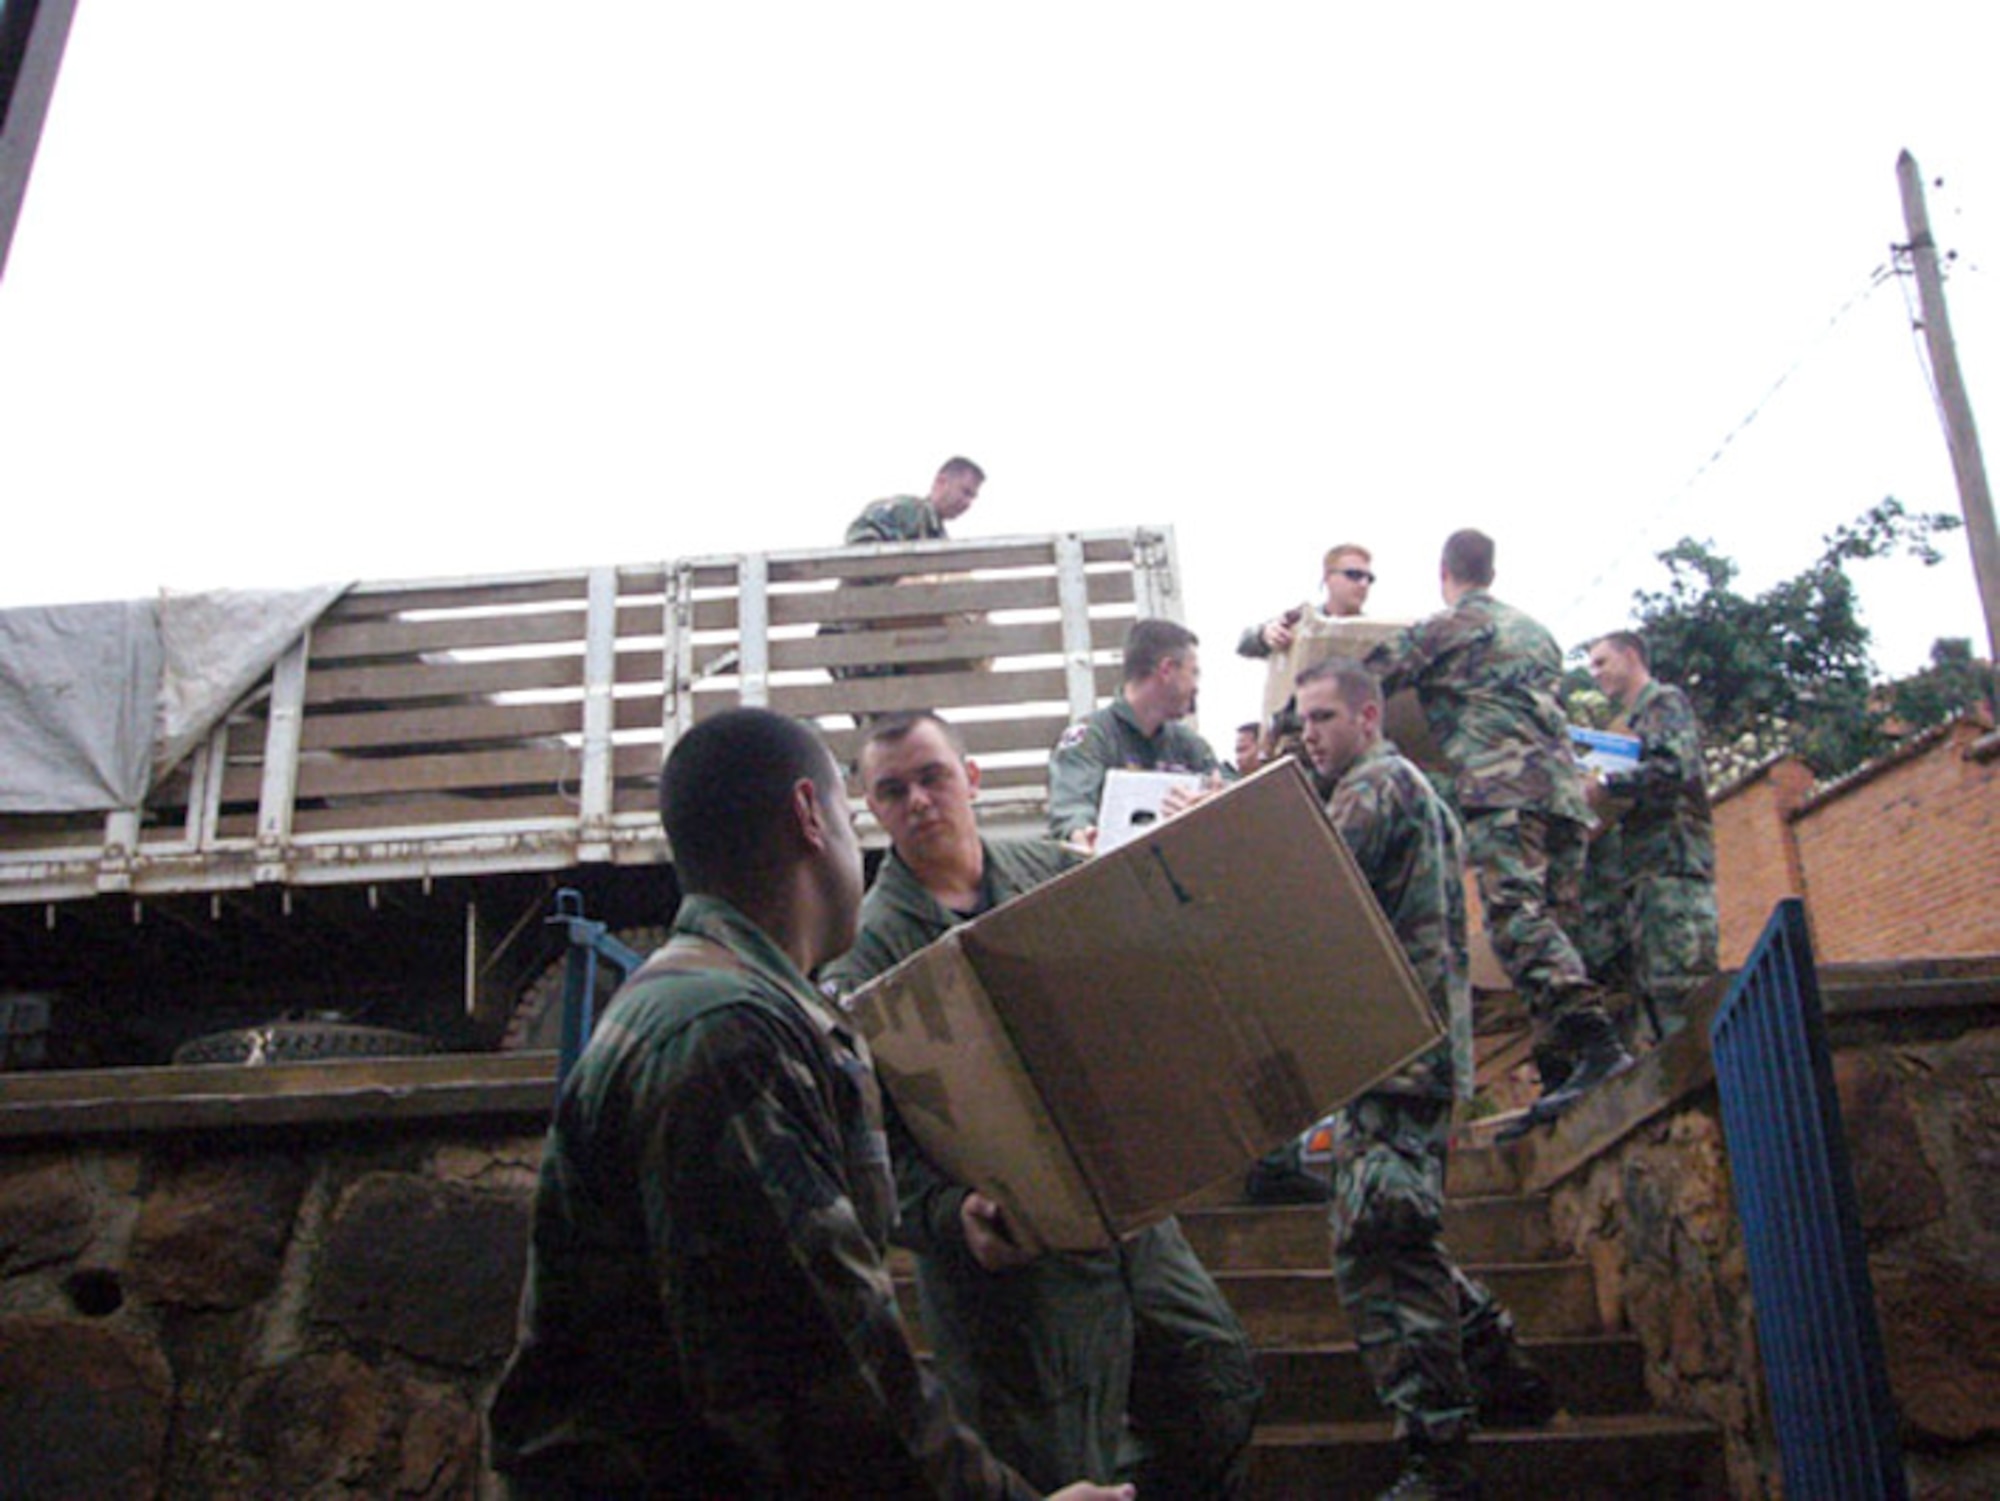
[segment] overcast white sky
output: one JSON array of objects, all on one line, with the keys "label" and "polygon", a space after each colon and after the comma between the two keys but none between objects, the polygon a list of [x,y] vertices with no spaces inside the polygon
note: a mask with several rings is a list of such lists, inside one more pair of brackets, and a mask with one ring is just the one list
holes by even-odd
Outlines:
[{"label": "overcast white sky", "polygon": [[[1231,659],[1236,631],[1311,591],[1323,547],[1353,537],[1376,549],[1376,615],[1432,610],[1438,543],[1463,524],[1498,536],[1501,595],[1538,612],[1568,645],[1625,621],[1633,589],[1663,581],[1652,554],[1684,534],[1714,540],[1757,588],[1804,565],[1823,533],[1885,496],[1956,512],[1958,499],[1899,277],[1850,305],[1904,234],[1893,164],[1907,146],[1925,170],[1939,243],[1959,253],[1947,294],[1975,409],[2000,397],[2000,129],[1991,70],[2000,18],[1991,6],[1595,5],[749,4],[82,0],[0,296],[0,470],[14,542],[0,553],[0,605],[615,562],[837,542],[848,516],[877,495],[922,488],[947,453],[972,454],[991,478],[959,536],[1164,523],[1176,529],[1191,622],[1208,643],[1204,726],[1214,740],[1254,709],[1262,669]],[[1860,583],[1883,669],[1913,669],[1939,633],[1986,638],[1963,540],[1944,566],[1864,569]]]}]

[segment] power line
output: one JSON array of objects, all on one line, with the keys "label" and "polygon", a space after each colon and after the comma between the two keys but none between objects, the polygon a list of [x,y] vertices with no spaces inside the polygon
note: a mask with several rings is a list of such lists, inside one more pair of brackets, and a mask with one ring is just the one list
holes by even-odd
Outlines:
[{"label": "power line", "polygon": [[1747,413],[1726,432],[1714,448],[1679,487],[1654,507],[1642,525],[1630,533],[1630,544],[1612,557],[1562,612],[1558,619],[1568,619],[1607,588],[1613,575],[1630,562],[1655,529],[1660,518],[1675,506],[1715,467],[1736,439],[1760,416],[1786,384],[1801,369],[1851,312],[1896,275],[1892,262],[1877,264],[1861,287],[1838,306],[1814,338],[1768,388]]}]

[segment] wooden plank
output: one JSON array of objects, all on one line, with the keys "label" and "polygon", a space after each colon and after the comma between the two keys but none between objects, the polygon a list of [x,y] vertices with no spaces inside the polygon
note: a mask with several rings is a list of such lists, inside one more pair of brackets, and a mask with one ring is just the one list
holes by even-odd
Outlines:
[{"label": "wooden plank", "polygon": [[468,697],[509,692],[582,687],[583,658],[578,656],[540,657],[483,662],[415,663],[311,671],[307,683],[307,708],[358,701],[387,703],[403,699]]},{"label": "wooden plank", "polygon": [[465,616],[423,620],[393,619],[371,622],[322,624],[313,631],[313,658],[315,662],[351,662],[383,657],[409,657],[453,651],[555,644],[575,645],[580,651],[586,631],[585,612],[581,606],[575,609]]},{"label": "wooden plank", "polygon": [[315,715],[306,721],[303,745],[309,751],[380,747],[412,748],[442,743],[451,744],[581,732],[582,706],[580,699],[559,702],[495,704],[487,702],[453,706],[430,705],[373,712]]},{"label": "wooden plank", "polygon": [[637,780],[656,781],[664,759],[663,742],[654,741],[646,743],[622,743],[613,747],[612,772],[614,782],[621,785]]},{"label": "wooden plank", "polygon": [[101,847],[103,840],[103,818],[97,813],[9,814],[0,823],[0,851],[32,851],[89,850]]},{"label": "wooden plank", "polygon": [[1060,646],[1061,625],[1053,621],[994,625],[979,621],[949,621],[914,620],[893,624],[877,622],[878,627],[771,643],[771,661],[773,670],[792,671],[839,666],[983,661],[1019,656],[1054,656]]},{"label": "wooden plank", "polygon": [[[773,688],[771,707],[807,719],[832,714],[878,713],[942,705],[1025,705],[1038,702],[1065,703],[1065,677],[1059,668],[1018,672],[974,672],[857,679],[827,684],[783,685]],[[1120,669],[1109,664],[1100,670],[1100,683],[1116,682]]]},{"label": "wooden plank", "polygon": [[546,1120],[553,1105],[555,1056],[547,1051],[497,1054],[465,1054],[255,1067],[211,1066],[0,1075],[0,1140],[204,1129],[230,1129],[479,1116],[516,1121],[530,1131]]},{"label": "wooden plank", "polygon": [[392,757],[315,756],[300,763],[297,794],[300,800],[378,795],[388,793],[478,789],[486,787],[546,785],[553,787],[574,784],[578,753],[560,742],[552,741],[503,750],[448,754],[436,752]]},{"label": "wooden plank", "polygon": [[[1055,609],[1059,603],[1057,580],[1053,575],[931,583],[907,581],[874,589],[855,589],[771,595],[770,616],[773,626],[807,625],[881,617],[1026,609]],[[737,620],[733,597],[698,598],[694,604],[694,628],[700,632],[733,631]],[[1092,607],[1130,604],[1134,589],[1130,575],[1088,574]]]},{"label": "wooden plank", "polygon": [[652,596],[653,608],[657,612],[659,599],[664,593],[669,566],[663,563],[620,566],[617,570],[620,596]]},{"label": "wooden plank", "polygon": [[583,598],[586,572],[580,569],[479,577],[361,583],[344,592],[327,613],[328,617],[359,618],[418,610],[485,608],[495,605],[522,605]]},{"label": "wooden plank", "polygon": [[775,584],[900,576],[948,567],[952,571],[1048,568],[1052,563],[1052,547],[1047,538],[1024,538],[991,542],[952,542],[942,547],[898,545],[829,549],[812,555],[771,555],[770,576]]},{"label": "wooden plank", "polygon": [[510,823],[543,823],[577,817],[575,798],[553,791],[539,794],[508,796],[476,796],[468,793],[420,797],[404,797],[378,802],[346,802],[334,807],[297,809],[294,814],[294,837],[345,833],[407,826],[475,824],[482,828],[499,829]]}]

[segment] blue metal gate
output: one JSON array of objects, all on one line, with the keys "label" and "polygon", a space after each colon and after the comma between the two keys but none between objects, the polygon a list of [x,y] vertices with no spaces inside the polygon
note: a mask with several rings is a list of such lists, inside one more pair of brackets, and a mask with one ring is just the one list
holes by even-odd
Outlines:
[{"label": "blue metal gate", "polygon": [[1711,1039],[1737,1204],[1744,1231],[1758,1336],[1780,1445],[1785,1495],[1822,1501],[1908,1496],[1889,1386],[1803,906],[1790,898],[1779,904],[1714,1020]]},{"label": "blue metal gate", "polygon": [[558,1089],[576,1063],[595,1026],[596,967],[600,957],[613,967],[621,981],[642,965],[644,957],[611,935],[606,924],[585,917],[582,893],[566,887],[555,894],[556,913],[546,921],[564,927],[568,942],[559,1057],[556,1079]]}]

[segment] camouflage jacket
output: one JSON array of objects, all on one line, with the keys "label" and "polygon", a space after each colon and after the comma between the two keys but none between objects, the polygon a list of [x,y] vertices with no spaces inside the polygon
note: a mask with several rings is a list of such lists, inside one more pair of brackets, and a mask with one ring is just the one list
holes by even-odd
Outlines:
[{"label": "camouflage jacket", "polygon": [[1454,1078],[1467,1093],[1472,1080],[1472,1040],[1463,840],[1457,819],[1420,770],[1386,741],[1379,741],[1350,766],[1335,786],[1327,811],[1354,857],[1447,1033],[1447,1040],[1377,1087],[1407,1093],[1452,1094]]},{"label": "camouflage jacket", "polygon": [[522,1310],[522,1337],[491,1409],[494,1467],[521,1480],[570,1487],[564,1494],[1027,1497],[1035,1493],[964,1428],[912,1350],[883,1257],[894,1208],[877,1086],[866,1050],[769,939],[726,902],[695,896],[683,902],[668,946],[620,992],[564,1086],[544,1152]]},{"label": "camouflage jacket", "polygon": [[[863,903],[858,938],[851,952],[821,969],[822,984],[837,994],[846,994],[924,948],[969,917],[944,907],[925,889],[913,871],[892,851],[882,864]],[[933,1255],[963,1246],[959,1210],[968,1189],[941,1176],[900,1128],[893,1135],[895,1177],[901,1207],[897,1240],[922,1254]],[[984,841],[983,912],[1084,862],[1086,857],[1052,840]]]},{"label": "camouflage jacket", "polygon": [[1630,710],[1610,726],[1640,739],[1640,762],[1637,770],[1609,775],[1604,781],[1608,793],[1630,804],[1610,833],[1626,871],[1647,870],[1714,880],[1713,819],[1705,782],[1700,728],[1690,701],[1681,689],[1652,680],[1641,691]]},{"label": "camouflage jacket", "polygon": [[1528,808],[1581,823],[1592,822],[1568,736],[1567,718],[1560,702],[1561,652],[1547,630],[1522,612],[1477,589],[1466,592],[1454,606],[1409,627],[1371,652],[1366,663],[1381,679],[1385,694],[1414,687],[1434,738],[1453,771],[1455,796],[1461,811]]},{"label": "camouflage jacket", "polygon": [[1122,694],[1087,719],[1070,724],[1059,739],[1050,759],[1049,829],[1060,840],[1097,824],[1106,772],[1112,768],[1207,773],[1219,770],[1219,760],[1202,736],[1178,722],[1168,722],[1150,737],[1144,732]]},{"label": "camouflage jacket", "polygon": [[844,541],[849,545],[885,542],[937,540],[947,538],[946,528],[928,498],[904,495],[877,501],[865,508],[848,526]]}]

